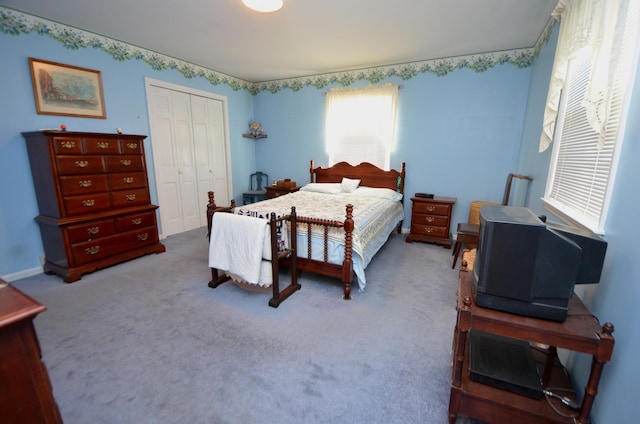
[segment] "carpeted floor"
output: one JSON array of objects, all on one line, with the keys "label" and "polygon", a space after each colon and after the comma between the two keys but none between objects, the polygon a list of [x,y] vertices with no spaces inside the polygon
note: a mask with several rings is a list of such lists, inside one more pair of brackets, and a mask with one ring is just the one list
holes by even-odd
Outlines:
[{"label": "carpeted floor", "polygon": [[[301,289],[276,309],[267,306],[270,294],[246,291],[230,283],[210,290],[205,229],[201,229],[165,238],[167,253],[147,256],[84,276],[77,283],[65,284],[59,277],[39,275],[11,283],[49,308],[34,321],[61,415],[67,424],[110,423],[447,423],[452,335],[455,322],[457,271],[451,269],[451,250],[423,243],[405,243],[403,235],[394,234],[367,268],[368,285],[364,292],[354,291],[352,301],[341,300],[342,288],[338,281],[303,273]],[[457,423],[472,422],[462,417]]]}]

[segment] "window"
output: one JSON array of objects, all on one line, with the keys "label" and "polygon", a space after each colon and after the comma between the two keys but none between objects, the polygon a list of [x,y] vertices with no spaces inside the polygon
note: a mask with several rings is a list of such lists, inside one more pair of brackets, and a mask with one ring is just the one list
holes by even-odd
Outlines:
[{"label": "window", "polygon": [[[640,9],[637,1],[619,0],[619,4],[600,2],[603,8],[593,7],[590,18],[594,42],[583,41],[581,45],[565,46],[564,34],[579,32],[574,28],[561,27],[545,119],[545,132],[555,124],[553,136],[553,150],[545,194],[543,201],[546,207],[561,218],[602,235],[610,196],[615,178],[616,162],[623,133],[632,73],[635,67],[637,54],[636,36]],[[549,120],[550,101],[557,70],[564,66],[565,70],[558,93],[560,97],[556,122],[554,116]],[[562,24],[584,23],[584,14],[579,19],[562,14]],[[583,0],[578,7],[573,3],[574,9],[588,5],[593,0]],[[601,32],[595,31],[595,26],[605,29]],[[545,149],[543,132],[541,151]],[[565,12],[571,12],[568,5]]]},{"label": "window", "polygon": [[395,142],[397,98],[398,86],[391,84],[353,89],[335,88],[329,91],[326,96],[326,146],[330,166],[341,161],[356,165],[362,162],[369,162],[383,169],[388,170],[390,166],[390,155]]}]

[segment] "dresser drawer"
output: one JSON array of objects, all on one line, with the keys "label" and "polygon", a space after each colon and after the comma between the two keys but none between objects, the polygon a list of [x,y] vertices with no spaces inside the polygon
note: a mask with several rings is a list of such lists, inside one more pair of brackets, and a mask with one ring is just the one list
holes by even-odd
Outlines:
[{"label": "dresser drawer", "polygon": [[145,173],[141,172],[142,173],[122,173],[112,174],[108,175],[109,187],[112,190],[120,190],[132,188],[147,187],[147,179]]},{"label": "dresser drawer", "polygon": [[64,176],[60,177],[60,186],[63,195],[67,196],[98,192],[108,191],[107,178],[104,174],[100,175],[93,175],[76,176]]},{"label": "dresser drawer", "polygon": [[114,234],[116,232],[113,218],[107,220],[95,221],[90,223],[71,226],[68,227],[67,232],[70,243],[82,242],[107,236]]},{"label": "dresser drawer", "polygon": [[85,146],[85,154],[120,154],[120,145],[117,139],[85,138],[84,142]]},{"label": "dresser drawer", "polygon": [[140,205],[145,205],[150,203],[150,199],[148,191],[145,187],[141,189],[137,189],[116,191],[111,192],[113,207],[116,208],[128,207]]},{"label": "dresser drawer", "polygon": [[155,224],[155,212],[144,212],[146,213],[132,214],[123,216],[115,218],[115,224],[117,231],[124,231],[151,226]]},{"label": "dresser drawer", "polygon": [[439,215],[448,216],[451,209],[451,205],[445,204],[432,203],[424,202],[416,202],[413,206],[413,212],[418,213],[434,215]]},{"label": "dresser drawer", "polygon": [[95,261],[124,252],[158,242],[158,236],[155,227],[148,227],[136,231],[132,231],[92,240],[86,242],[71,244],[71,250],[75,266]]},{"label": "dresser drawer", "polygon": [[420,235],[433,237],[440,238],[448,238],[449,236],[448,232],[446,227],[434,226],[429,225],[417,224],[412,222],[411,227],[411,234],[416,235]]},{"label": "dresser drawer", "polygon": [[64,198],[64,204],[67,215],[77,215],[88,214],[110,209],[111,205],[109,193],[96,193],[79,196],[70,196]]},{"label": "dresser drawer", "polygon": [[143,172],[144,168],[142,160],[142,156],[124,155],[119,155],[115,156],[106,156],[106,166],[107,172],[111,173],[134,172]]},{"label": "dresser drawer", "polygon": [[104,173],[105,169],[102,156],[58,156],[57,159],[58,171],[60,175],[72,175],[89,174]]},{"label": "dresser drawer", "polygon": [[82,154],[82,148],[81,139],[77,138],[61,137],[54,137],[53,139],[55,152],[59,155],[65,155]]},{"label": "dresser drawer", "polygon": [[447,227],[449,222],[448,216],[432,215],[414,213],[412,217],[412,223],[433,226],[443,227]]},{"label": "dresser drawer", "polygon": [[137,155],[142,154],[143,142],[135,140],[120,140],[121,150],[122,153],[128,155]]}]

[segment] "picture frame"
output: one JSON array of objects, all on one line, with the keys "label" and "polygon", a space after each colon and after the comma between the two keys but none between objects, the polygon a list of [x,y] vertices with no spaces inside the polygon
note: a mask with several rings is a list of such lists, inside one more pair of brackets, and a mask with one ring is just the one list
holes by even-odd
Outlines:
[{"label": "picture frame", "polygon": [[106,111],[101,72],[96,70],[37,59],[29,57],[29,62],[37,114],[67,116],[106,119]]}]

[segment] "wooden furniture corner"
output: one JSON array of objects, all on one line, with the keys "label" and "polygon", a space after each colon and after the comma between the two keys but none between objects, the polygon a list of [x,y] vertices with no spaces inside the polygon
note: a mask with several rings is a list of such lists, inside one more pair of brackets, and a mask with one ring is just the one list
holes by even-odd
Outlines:
[{"label": "wooden furniture corner", "polygon": [[41,359],[41,351],[33,323],[33,319],[47,308],[0,279],[0,413],[2,423],[62,423],[61,414],[53,396],[52,386],[45,366]]}]

